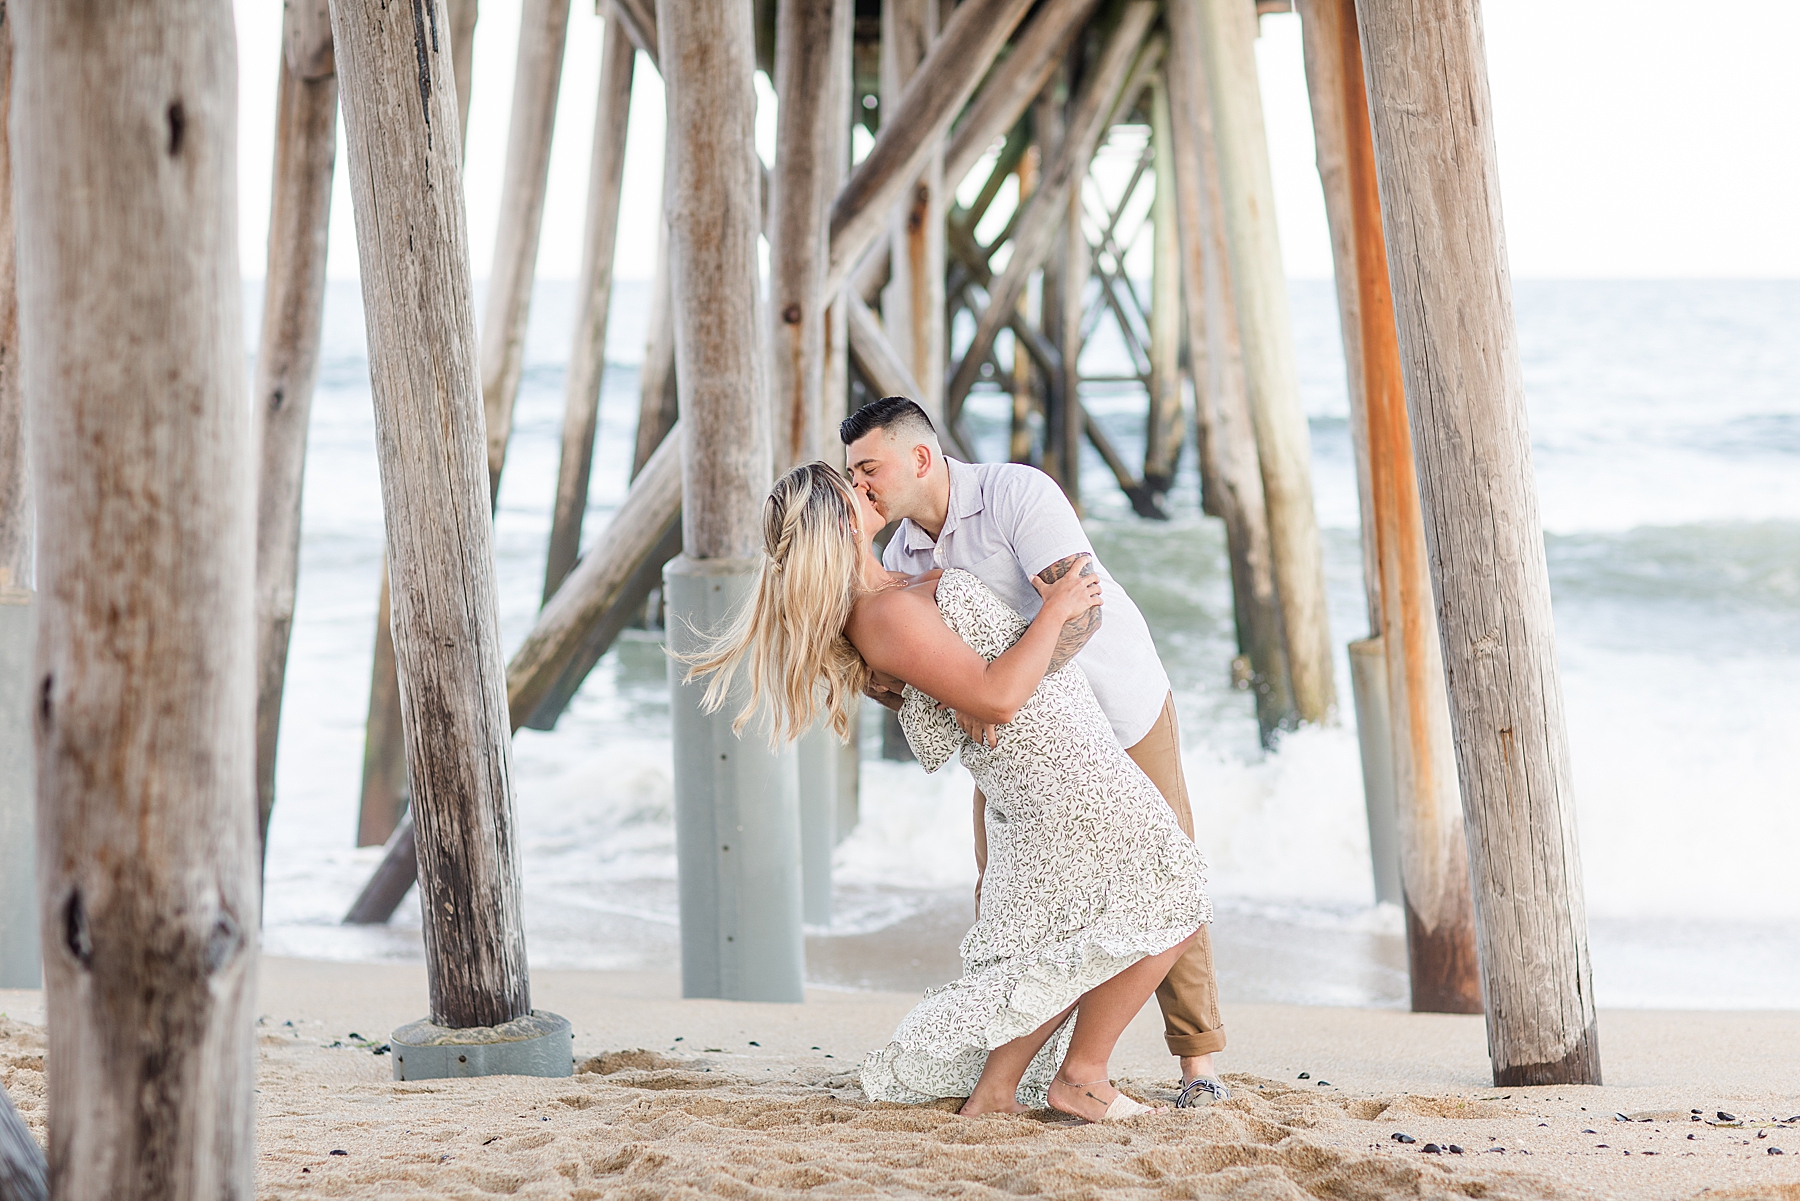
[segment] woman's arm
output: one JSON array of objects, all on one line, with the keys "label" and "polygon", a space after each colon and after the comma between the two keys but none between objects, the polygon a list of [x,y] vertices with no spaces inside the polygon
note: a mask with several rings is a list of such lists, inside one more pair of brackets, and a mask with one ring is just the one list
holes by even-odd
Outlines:
[{"label": "woman's arm", "polygon": [[938,702],[991,724],[1009,723],[1049,671],[1064,627],[1070,620],[1100,605],[1100,585],[1097,577],[1070,572],[1052,584],[1039,586],[1044,605],[1020,640],[989,664],[943,622],[930,591],[922,588],[902,589],[872,597],[858,605],[845,632],[871,668],[901,678]]}]

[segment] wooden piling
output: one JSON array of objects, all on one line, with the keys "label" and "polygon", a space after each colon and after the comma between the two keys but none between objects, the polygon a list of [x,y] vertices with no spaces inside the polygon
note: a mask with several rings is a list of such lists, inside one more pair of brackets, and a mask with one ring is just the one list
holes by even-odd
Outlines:
[{"label": "wooden piling", "polygon": [[[1011,382],[1012,400],[1008,447],[1008,461],[1030,464],[1033,460],[1033,443],[1030,417],[1039,407],[1039,377],[1023,339],[1015,333]],[[1016,169],[1018,204],[1025,205],[1036,188],[1041,160],[1041,146],[1033,145],[1021,157]],[[1031,325],[1040,325],[1039,296],[1033,296],[1028,289],[1022,292],[1018,302],[1019,314]]]},{"label": "wooden piling", "polygon": [[547,187],[549,163],[571,0],[522,0],[510,125],[493,262],[489,274],[481,332],[481,387],[484,406],[490,490],[495,506],[524,362],[524,346]]},{"label": "wooden piling", "polygon": [[5,12],[0,10],[0,988],[38,988],[41,984],[36,868],[34,749],[31,717],[37,616],[32,570],[35,528],[23,393],[19,384],[19,339],[9,117],[12,71],[12,31]]},{"label": "wooden piling", "polygon": [[[750,6],[738,0],[658,0],[656,19],[668,108],[664,206],[668,227],[681,425],[683,553],[665,570],[670,651],[692,652],[754,588],[762,567],[761,508],[771,475],[772,448],[759,316],[759,165],[754,145],[754,51]],[[793,754],[732,733],[730,709],[707,715],[699,707],[703,686],[685,684],[680,659],[672,659],[670,671],[683,985],[684,995],[772,1001],[802,1000],[803,950],[797,797]]]},{"label": "wooden piling", "polygon": [[[1098,143],[1111,123],[1115,105],[1142,51],[1153,52],[1143,44],[1157,10],[1149,0],[1133,0],[1124,7],[1119,21],[1069,109],[1066,132],[1043,174],[1037,191],[1020,211],[1013,236],[1011,258],[989,288],[989,304],[977,321],[972,340],[945,391],[945,422],[954,428],[964,399],[977,379],[998,331],[1010,323],[1030,274],[1060,245],[1064,338],[1060,350],[1068,376],[1079,354],[1081,297],[1090,254],[1080,220],[1080,186]],[[1063,435],[1070,444],[1079,445],[1081,429],[1070,405]],[[1061,480],[1067,492],[1072,480]],[[1073,384],[1064,385],[1073,396]]]},{"label": "wooden piling", "polygon": [[236,41],[228,5],[162,0],[122,8],[54,4],[9,6],[15,41],[13,88],[21,386],[28,401],[39,534],[36,561],[41,610],[32,688],[38,750],[38,855],[49,1044],[46,1062],[52,1193],[63,1198],[249,1197],[253,1190],[256,941],[260,917],[254,787],[253,481],[238,252]]},{"label": "wooden piling", "polygon": [[[679,439],[669,439],[657,450],[633,484],[611,523],[546,603],[506,669],[509,728],[551,728],[584,679],[635,614],[641,614],[647,592],[661,577],[662,568],[680,549],[681,480]],[[417,845],[410,818],[403,818],[385,843],[384,856],[344,918],[346,924],[385,924],[417,877]]]},{"label": "wooden piling", "polygon": [[278,73],[276,135],[264,295],[252,393],[252,438],[259,455],[256,536],[257,795],[260,837],[265,859],[268,827],[275,797],[275,770],[286,668],[296,598],[306,446],[321,343],[332,179],[336,153],[337,87],[327,5],[314,0],[285,8],[283,49]]},{"label": "wooden piling", "polygon": [[[944,180],[951,194],[995,140],[1013,128],[1049,83],[1065,52],[1098,6],[1100,0],[1047,0],[1018,31],[1007,57],[993,67],[945,146]],[[1043,153],[1051,150],[1040,136],[1038,143]]]},{"label": "wooden piling", "polygon": [[1171,118],[1166,78],[1160,77],[1151,86],[1151,127],[1155,169],[1155,191],[1152,205],[1153,243],[1150,337],[1151,383],[1146,426],[1143,488],[1157,499],[1171,488],[1187,428],[1181,394],[1180,344],[1181,340],[1181,283],[1172,167]]},{"label": "wooden piling", "polygon": [[964,0],[943,24],[940,34],[912,76],[912,82],[891,108],[884,105],[880,135],[840,190],[832,205],[826,291],[833,294],[887,224],[890,211],[941,143],[948,128],[981,81],[1000,49],[1031,5],[1031,0]]},{"label": "wooden piling", "polygon": [[[1046,254],[1039,273],[1039,323],[1046,337],[1058,353],[1059,365],[1048,374],[1044,396],[1044,419],[1041,468],[1061,485],[1065,472],[1063,401],[1068,382],[1066,367],[1068,360],[1063,343],[1065,296],[1061,281],[1061,255]],[[1070,56],[1064,56],[1054,67],[1047,83],[1032,104],[1032,122],[1039,155],[1039,168],[1033,190],[1033,197],[1041,186],[1043,164],[1059,153],[1066,129]],[[1082,49],[1084,39],[1077,35],[1071,47],[1071,53]],[[1031,196],[1020,199],[1021,211]],[[1019,213],[1012,224],[1017,228]]]},{"label": "wooden piling", "polygon": [[1277,731],[1297,723],[1273,569],[1263,482],[1244,377],[1213,136],[1211,95],[1205,81],[1194,6],[1178,2],[1169,8],[1170,53],[1167,72],[1170,100],[1172,163],[1190,361],[1193,365],[1199,452],[1207,499],[1225,525],[1239,646],[1249,665],[1243,677],[1253,695],[1262,742],[1269,746]]},{"label": "wooden piling", "polygon": [[[831,297],[825,312],[825,358],[822,394],[822,438],[829,449],[821,455],[833,462],[838,454],[835,429],[848,414],[850,401],[849,299],[842,286]],[[834,198],[851,166],[851,130],[857,118],[854,81],[854,20],[834,23],[833,34],[839,41],[832,53],[832,88],[826,103],[835,114],[832,124],[830,196]],[[860,822],[860,745],[857,710],[853,708],[850,738],[836,747],[835,796],[831,825],[832,846],[842,842]],[[831,852],[824,852],[827,866]]]},{"label": "wooden piling", "polygon": [[[382,557],[358,818],[357,847],[386,844],[410,803],[403,732],[403,721],[391,622],[391,584],[388,558]],[[446,0],[449,14],[450,47],[458,109],[459,158],[466,153],[466,137],[472,81],[472,41],[478,14],[478,0]]]},{"label": "wooden piling", "polygon": [[[882,308],[885,331],[922,390],[914,398],[929,413],[941,412],[946,350],[945,291],[945,177],[942,135],[931,143],[922,164],[892,207],[889,224],[890,278],[884,291]],[[884,112],[898,112],[904,88],[913,78],[938,35],[938,0],[885,0],[881,7],[881,99]]]},{"label": "wooden piling", "polygon": [[588,204],[577,295],[579,308],[565,386],[565,406],[557,484],[542,599],[548,601],[579,556],[582,525],[587,504],[602,387],[624,159],[636,50],[616,19],[608,19],[603,27],[599,85],[590,162]]},{"label": "wooden piling", "polygon": [[512,807],[510,738],[501,654],[464,201],[447,46],[434,48],[429,30],[448,21],[440,0],[397,19],[376,0],[339,0],[332,12],[366,315],[389,560],[395,581],[393,615],[413,812],[418,838],[431,1021],[449,1027],[495,1026],[530,1012]]},{"label": "wooden piling", "polygon": [[1305,0],[1301,15],[1319,165],[1332,237],[1353,429],[1357,430],[1359,475],[1366,476],[1363,536],[1372,543],[1377,621],[1373,628],[1385,659],[1392,788],[1406,918],[1413,1010],[1475,1014],[1482,1006],[1468,863],[1444,675],[1405,399],[1356,19],[1355,0]]},{"label": "wooden piling", "polygon": [[774,84],[779,101],[775,162],[772,170],[769,302],[769,338],[775,461],[780,470],[822,457],[828,449],[823,404],[826,346],[824,273],[829,249],[827,220],[841,168],[835,161],[843,115],[828,99],[836,94],[834,53],[843,41],[835,27],[853,20],[844,1],[783,0],[777,7]]},{"label": "wooden piling", "polygon": [[41,1148],[4,1089],[0,1087],[0,1201],[47,1201],[49,1194],[47,1165]]},{"label": "wooden piling", "polygon": [[1535,487],[1505,244],[1481,22],[1475,0],[1361,0],[1358,14],[1397,330],[1466,825],[1489,1046],[1496,1085],[1600,1084],[1601,1074],[1568,741],[1556,658],[1548,576]]},{"label": "wooden piling", "polygon": [[1171,0],[1171,24],[1193,18],[1200,26],[1199,46],[1212,104],[1214,141],[1223,189],[1223,213],[1242,348],[1268,516],[1275,582],[1282,615],[1295,708],[1303,722],[1329,721],[1336,699],[1322,557],[1310,478],[1310,437],[1299,397],[1297,372],[1254,53],[1257,19],[1254,8],[1237,0]]},{"label": "wooden piling", "polygon": [[[829,207],[844,171],[840,158],[846,114],[841,77],[848,66],[849,36],[854,18],[851,0],[783,0],[777,5],[774,85],[779,99],[776,154],[771,174],[770,263],[768,314],[774,461],[779,470],[822,458],[838,446],[824,407],[829,299],[823,289],[827,256]],[[831,859],[837,805],[838,738],[822,720],[802,737],[796,751],[804,920],[815,925],[829,925],[832,910]],[[905,287],[936,285],[937,320],[930,321],[930,296],[914,290],[906,296],[914,357],[934,352],[929,332],[936,329],[936,354],[942,356],[942,206],[940,157],[922,175],[915,209],[936,216],[937,272],[920,276],[921,261],[929,271],[929,254],[918,249],[921,239],[908,230]],[[884,9],[884,16],[915,32],[918,26],[906,19],[927,16],[935,27],[935,0],[927,0],[930,14],[918,12],[918,0]],[[890,57],[884,40],[884,67]]]},{"label": "wooden piling", "polygon": [[[1082,186],[1098,137],[1064,185],[1062,219],[1056,230],[1057,278],[1064,302],[1059,312],[1063,325],[1056,345],[1062,357],[1061,402],[1055,416],[1060,425],[1058,444],[1061,454],[1057,478],[1067,498],[1078,514],[1082,512],[1080,468],[1085,416],[1080,396],[1079,362],[1084,344],[1085,301],[1093,256],[1084,227]],[[960,368],[953,387],[961,387],[963,372]],[[1016,242],[1009,268],[1021,252]],[[1078,129],[1072,122],[1069,133],[1079,137]],[[1097,133],[1103,138],[1104,126]]]}]

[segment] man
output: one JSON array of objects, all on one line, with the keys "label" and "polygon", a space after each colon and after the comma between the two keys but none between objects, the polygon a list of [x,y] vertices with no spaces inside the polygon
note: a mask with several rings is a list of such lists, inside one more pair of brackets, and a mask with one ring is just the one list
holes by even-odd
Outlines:
[{"label": "man", "polygon": [[[1041,471],[1021,464],[966,464],[945,459],[930,419],[914,401],[888,396],[851,413],[839,426],[851,477],[883,519],[902,522],[885,549],[884,564],[891,571],[914,573],[953,567],[970,571],[1026,618],[1036,615],[1041,603],[1030,576],[1052,583],[1077,564],[1101,576],[1103,605],[1065,626],[1050,670],[1072,661],[1082,668],[1126,752],[1158,787],[1188,837],[1194,836],[1170,686],[1141,613],[1098,561],[1071,505],[1053,481]],[[1191,949],[1176,964],[1157,991],[1169,1051],[1180,1058],[1183,1087],[1176,1104],[1186,1108],[1229,1097],[1212,1059],[1225,1046],[1207,927],[1202,927]],[[973,800],[977,869],[986,870],[985,801],[978,790]],[[957,720],[971,737],[993,744],[997,732],[958,713]],[[898,708],[899,696],[875,686],[870,695],[891,708]]]}]

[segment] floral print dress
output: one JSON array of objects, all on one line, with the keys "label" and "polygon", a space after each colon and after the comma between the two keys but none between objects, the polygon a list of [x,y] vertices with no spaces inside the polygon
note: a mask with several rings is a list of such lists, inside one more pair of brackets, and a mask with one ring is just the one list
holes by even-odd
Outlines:
[{"label": "floral print dress", "polygon": [[[987,860],[978,919],[961,943],[962,977],[929,993],[903,1020],[889,1044],[866,1057],[861,1070],[862,1091],[871,1099],[914,1103],[971,1094],[989,1051],[1038,1028],[1087,992],[1138,961],[1177,944],[1213,917],[1203,878],[1204,860],[1177,824],[1163,796],[1123,750],[1081,671],[1071,664],[1046,678],[990,748],[966,738],[948,711],[908,685],[899,720],[921,765],[933,773],[958,752],[986,799]],[[946,624],[990,662],[1015,643],[1029,625],[973,574],[951,568],[939,579],[935,599]],[[1068,1020],[1032,1062],[1018,1092],[1022,1102],[1041,1106],[1073,1029]]]}]

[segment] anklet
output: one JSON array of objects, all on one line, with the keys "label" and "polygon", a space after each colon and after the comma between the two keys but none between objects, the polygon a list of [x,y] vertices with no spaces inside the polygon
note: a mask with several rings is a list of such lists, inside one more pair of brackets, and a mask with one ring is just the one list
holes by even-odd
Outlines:
[{"label": "anklet", "polygon": [[1103,1077],[1092,1081],[1079,1083],[1069,1081],[1062,1077],[1059,1072],[1055,1075],[1055,1080],[1071,1088],[1083,1088],[1088,1087],[1095,1083],[1110,1082],[1108,1077]]}]

